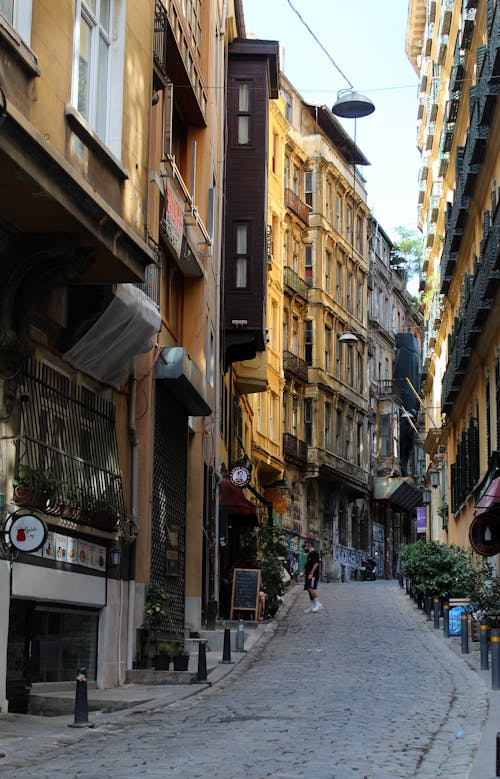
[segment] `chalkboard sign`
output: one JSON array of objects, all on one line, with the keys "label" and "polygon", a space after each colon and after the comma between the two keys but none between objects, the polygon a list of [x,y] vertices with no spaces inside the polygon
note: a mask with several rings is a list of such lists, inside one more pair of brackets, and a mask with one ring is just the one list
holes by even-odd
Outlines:
[{"label": "chalkboard sign", "polygon": [[258,609],[260,586],[260,570],[256,569],[234,569],[233,574],[231,609],[231,618],[232,620],[234,611],[254,611],[257,615]]}]

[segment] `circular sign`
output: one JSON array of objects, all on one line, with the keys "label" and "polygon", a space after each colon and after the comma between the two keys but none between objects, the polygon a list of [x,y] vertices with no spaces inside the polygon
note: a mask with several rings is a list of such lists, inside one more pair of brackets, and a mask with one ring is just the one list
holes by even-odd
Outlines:
[{"label": "circular sign", "polygon": [[14,548],[23,552],[34,552],[43,546],[47,538],[48,532],[47,526],[43,520],[36,516],[31,514],[24,514],[20,515],[13,515],[7,531],[9,541]]},{"label": "circular sign", "polygon": [[499,519],[492,516],[487,512],[476,515],[471,524],[469,531],[469,540],[474,550],[479,554],[486,557],[497,555],[500,551],[500,526]]},{"label": "circular sign", "polygon": [[249,483],[250,479],[250,473],[246,467],[240,466],[235,466],[231,471],[229,475],[230,481],[234,486],[243,487]]}]

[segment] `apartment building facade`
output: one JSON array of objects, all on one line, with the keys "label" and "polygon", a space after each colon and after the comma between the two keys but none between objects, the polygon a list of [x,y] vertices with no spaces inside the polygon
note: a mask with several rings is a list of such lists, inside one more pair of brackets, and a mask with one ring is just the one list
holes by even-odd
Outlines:
[{"label": "apartment building facade", "polygon": [[499,332],[497,320],[498,210],[498,171],[499,161],[497,92],[499,31],[499,14],[496,2],[469,0],[465,2],[417,2],[409,3],[407,53],[420,78],[419,143],[422,153],[420,197],[420,220],[427,246],[423,302],[426,323],[423,352],[423,390],[425,398],[427,473],[435,485],[428,517],[427,536],[474,548],[485,556],[498,553],[495,518],[498,436],[498,348]]}]

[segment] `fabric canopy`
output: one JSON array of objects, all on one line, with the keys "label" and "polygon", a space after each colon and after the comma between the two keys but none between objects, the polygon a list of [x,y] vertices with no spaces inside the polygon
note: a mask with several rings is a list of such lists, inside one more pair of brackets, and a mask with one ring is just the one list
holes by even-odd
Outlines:
[{"label": "fabric canopy", "polygon": [[500,477],[497,477],[490,482],[478,503],[476,507],[476,516],[483,514],[487,512],[491,515],[496,516],[500,519]]},{"label": "fabric canopy", "polygon": [[131,370],[134,357],[151,349],[156,341],[156,335],[161,326],[161,317],[157,307],[143,291],[131,284],[118,284],[112,301],[102,315],[74,346],[63,355],[64,359],[75,368],[83,371],[98,380],[117,387]]},{"label": "fabric canopy", "polygon": [[230,480],[225,478],[220,482],[220,505],[224,507],[229,515],[235,515],[251,517],[257,520],[258,516],[256,505],[245,497],[242,488],[233,485]]}]

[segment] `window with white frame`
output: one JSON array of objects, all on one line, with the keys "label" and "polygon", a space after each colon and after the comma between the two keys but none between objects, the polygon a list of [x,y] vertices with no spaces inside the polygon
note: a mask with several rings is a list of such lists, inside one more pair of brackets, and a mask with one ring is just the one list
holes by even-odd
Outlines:
[{"label": "window with white frame", "polygon": [[237,141],[238,145],[249,145],[251,140],[250,133],[250,91],[251,85],[247,82],[241,82],[238,86],[237,128]]},{"label": "window with white frame", "polygon": [[236,241],[235,264],[235,281],[234,283],[236,288],[246,288],[248,285],[248,225],[244,223],[236,225]]},{"label": "window with white frame", "polygon": [[123,98],[124,48],[124,21],[125,12],[123,0],[76,0],[75,5],[76,10],[74,40],[74,50],[72,96],[72,104],[105,144],[110,148],[117,157],[121,159],[121,138]]},{"label": "window with white frame", "polygon": [[32,0],[0,0],[0,12],[14,29],[18,32],[26,43],[30,46],[31,34],[32,8]]}]

